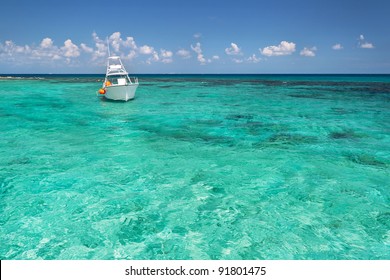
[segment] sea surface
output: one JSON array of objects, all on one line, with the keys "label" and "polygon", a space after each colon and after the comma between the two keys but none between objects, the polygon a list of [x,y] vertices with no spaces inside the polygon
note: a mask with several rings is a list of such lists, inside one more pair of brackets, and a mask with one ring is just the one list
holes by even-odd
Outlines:
[{"label": "sea surface", "polygon": [[208,260],[251,259],[326,259],[390,259],[390,75],[139,75],[139,86],[134,100],[127,102],[112,102],[96,96],[104,77],[100,75],[3,75],[0,79],[0,259],[204,259]]}]

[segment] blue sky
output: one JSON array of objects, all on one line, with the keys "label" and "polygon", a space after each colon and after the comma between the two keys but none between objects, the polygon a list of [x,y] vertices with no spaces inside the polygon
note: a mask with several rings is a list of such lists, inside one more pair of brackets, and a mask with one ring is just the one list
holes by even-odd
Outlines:
[{"label": "blue sky", "polygon": [[293,0],[266,1],[260,0],[223,1],[217,0],[179,1],[173,0],[147,1],[53,0],[19,0],[2,3],[2,15],[0,19],[0,73],[101,73],[105,71],[105,60],[107,56],[106,38],[109,39],[111,52],[121,56],[129,72],[140,73],[390,73],[390,0],[329,0],[325,1]]}]

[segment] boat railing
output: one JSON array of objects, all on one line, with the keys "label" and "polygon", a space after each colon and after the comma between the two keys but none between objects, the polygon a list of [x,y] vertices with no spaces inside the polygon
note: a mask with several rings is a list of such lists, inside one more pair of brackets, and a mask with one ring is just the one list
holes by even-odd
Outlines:
[{"label": "boat railing", "polygon": [[138,83],[138,78],[136,77],[129,77],[131,83],[139,84]]}]

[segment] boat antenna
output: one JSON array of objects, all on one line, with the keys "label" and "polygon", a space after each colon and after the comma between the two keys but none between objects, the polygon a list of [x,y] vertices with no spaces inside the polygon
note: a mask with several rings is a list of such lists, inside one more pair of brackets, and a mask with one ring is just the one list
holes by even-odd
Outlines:
[{"label": "boat antenna", "polygon": [[109,41],[108,37],[106,37],[108,50],[108,56],[110,57],[111,56],[110,53]]}]

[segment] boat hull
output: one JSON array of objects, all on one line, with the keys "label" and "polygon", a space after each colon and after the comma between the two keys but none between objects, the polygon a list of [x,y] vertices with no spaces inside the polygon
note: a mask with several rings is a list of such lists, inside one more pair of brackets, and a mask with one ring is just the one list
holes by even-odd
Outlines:
[{"label": "boat hull", "polygon": [[105,94],[105,98],[112,100],[127,101],[133,99],[134,99],[136,90],[138,86],[138,84],[130,84],[126,85],[118,85],[106,87],[105,88],[106,93]]}]

